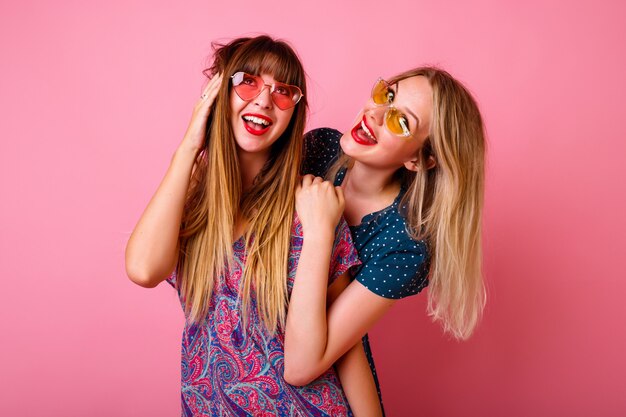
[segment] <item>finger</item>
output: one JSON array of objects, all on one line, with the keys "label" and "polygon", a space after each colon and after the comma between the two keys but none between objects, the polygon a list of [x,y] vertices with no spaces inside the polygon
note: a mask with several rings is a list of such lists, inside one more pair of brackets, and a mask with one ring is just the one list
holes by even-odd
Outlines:
[{"label": "finger", "polygon": [[207,96],[206,101],[212,103],[215,99],[219,92],[221,83],[217,83],[207,94]]},{"label": "finger", "polygon": [[345,206],[345,199],[342,187],[340,186],[335,186],[335,190],[339,201],[340,207],[344,208],[343,207]]},{"label": "finger", "polygon": [[222,74],[218,73],[217,73],[208,81],[203,91],[204,93],[208,93],[209,90],[213,89],[217,85],[221,84],[222,76]]},{"label": "finger", "polygon": [[209,102],[213,101],[219,91],[221,84],[222,78],[222,74],[216,74],[207,84],[202,93],[201,98],[202,99]]},{"label": "finger", "polygon": [[308,174],[304,176],[302,180],[302,185],[303,187],[311,185],[312,181],[313,183],[314,176],[310,174]]},{"label": "finger", "polygon": [[324,182],[323,178],[319,177],[314,177],[313,181],[311,182],[316,183],[322,183]]}]

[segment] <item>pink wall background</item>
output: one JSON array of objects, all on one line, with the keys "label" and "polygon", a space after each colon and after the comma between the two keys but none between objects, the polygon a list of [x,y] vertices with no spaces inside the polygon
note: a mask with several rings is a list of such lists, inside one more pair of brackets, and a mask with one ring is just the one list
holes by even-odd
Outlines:
[{"label": "pink wall background", "polygon": [[565,0],[512,2],[489,0],[469,2],[399,0],[394,2],[192,1],[178,5],[168,1],[48,2],[0,2],[0,182],[1,186],[0,250],[3,284],[0,294],[0,416],[171,416],[179,414],[179,347],[183,315],[173,290],[164,284],[151,291],[133,285],[124,275],[123,252],[128,235],[157,185],[184,130],[202,82],[200,71],[212,40],[263,31],[289,40],[299,51],[309,74],[312,101],[310,127],[331,126],[345,130],[366,98],[373,80],[424,63],[440,64],[465,82],[477,96],[486,120],[490,142],[484,240],[489,299],[483,323],[469,343],[451,341],[425,315],[424,295],[401,302],[371,333],[388,416],[626,416],[625,246],[625,127],[626,59],[623,52],[626,7],[619,1]]}]

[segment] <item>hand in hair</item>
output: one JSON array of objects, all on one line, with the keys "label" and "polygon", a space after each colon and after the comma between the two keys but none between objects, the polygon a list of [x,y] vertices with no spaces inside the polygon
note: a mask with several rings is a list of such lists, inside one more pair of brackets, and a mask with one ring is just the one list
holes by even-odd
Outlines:
[{"label": "hand in hair", "polygon": [[191,119],[181,145],[188,147],[198,153],[203,147],[205,139],[207,126],[207,121],[211,112],[211,108],[220,89],[222,78],[222,74],[217,74],[209,80],[194,108]]},{"label": "hand in hair", "polygon": [[344,207],[344,198],[342,188],[333,186],[331,182],[322,180],[324,179],[310,175],[305,175],[302,180],[296,191],[296,211],[302,225],[303,235],[305,239],[313,233],[326,233],[330,236],[334,235],[336,227],[343,213]]},{"label": "hand in hair", "polygon": [[198,152],[202,149],[206,132],[207,121],[212,105],[221,85],[221,76],[217,75],[209,81],[193,111],[193,115],[186,133],[173,158],[168,171],[140,219],[129,239],[126,250],[126,268],[129,279],[141,286],[151,288],[156,286],[170,275],[176,264],[179,251],[178,240],[185,201],[192,171]]}]

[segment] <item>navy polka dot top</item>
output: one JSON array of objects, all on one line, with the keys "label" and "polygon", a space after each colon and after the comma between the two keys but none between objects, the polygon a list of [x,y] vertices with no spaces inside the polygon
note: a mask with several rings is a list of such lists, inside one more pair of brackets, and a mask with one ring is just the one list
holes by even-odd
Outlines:
[{"label": "navy polka dot top", "polygon": [[[365,216],[359,225],[350,227],[353,239],[362,264],[352,270],[354,278],[375,294],[387,298],[398,299],[417,294],[428,285],[428,276],[430,265],[430,256],[426,242],[422,240],[413,240],[407,232],[407,224],[399,209],[399,205],[406,190],[403,188],[390,206]],[[308,132],[305,136],[305,155],[302,173],[323,177],[340,153],[339,140],[342,134],[334,129],[323,128]],[[345,176],[345,168],[335,178],[335,185],[341,185]]]}]

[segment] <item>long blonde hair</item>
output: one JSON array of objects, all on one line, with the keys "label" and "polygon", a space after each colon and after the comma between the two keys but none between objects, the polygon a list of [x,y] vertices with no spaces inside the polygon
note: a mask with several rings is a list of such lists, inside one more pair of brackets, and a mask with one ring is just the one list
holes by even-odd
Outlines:
[{"label": "long blonde hair", "polygon": [[[442,324],[445,331],[460,339],[467,339],[472,333],[481,317],[486,299],[482,273],[482,250],[481,227],[484,187],[485,136],[482,118],[475,100],[464,86],[445,71],[432,67],[421,67],[399,74],[388,81],[392,84],[404,79],[416,76],[423,76],[428,80],[433,92],[433,116],[429,134],[418,154],[419,172],[413,172],[401,167],[398,173],[407,190],[400,205],[405,208],[403,214],[407,220],[409,232],[414,239],[423,239],[427,242],[431,256],[427,311],[432,318]],[[341,168],[351,166],[352,160],[343,154],[328,172],[332,179]],[[426,169],[428,159],[431,155],[437,163],[432,169]]]},{"label": "long blonde hair", "polygon": [[[297,55],[288,44],[264,36],[253,38],[239,38],[226,45],[215,45],[214,61],[208,72],[225,74],[208,123],[205,145],[198,157],[187,197],[180,233],[180,247],[177,272],[186,315],[191,322],[203,322],[208,314],[210,297],[217,279],[224,273],[225,265],[231,268],[233,257],[233,230],[236,217],[241,214],[248,222],[245,238],[247,256],[239,296],[243,311],[247,314],[252,298],[252,290],[256,293],[258,314],[269,330],[274,332],[278,324],[284,324],[287,301],[288,258],[295,204],[295,194],[301,162],[302,140],[307,111],[305,73]],[[268,159],[248,192],[243,192],[236,146],[230,118],[230,76],[238,70],[253,74],[267,73],[282,82],[299,86],[304,96],[296,106],[287,129],[273,145]]]}]

